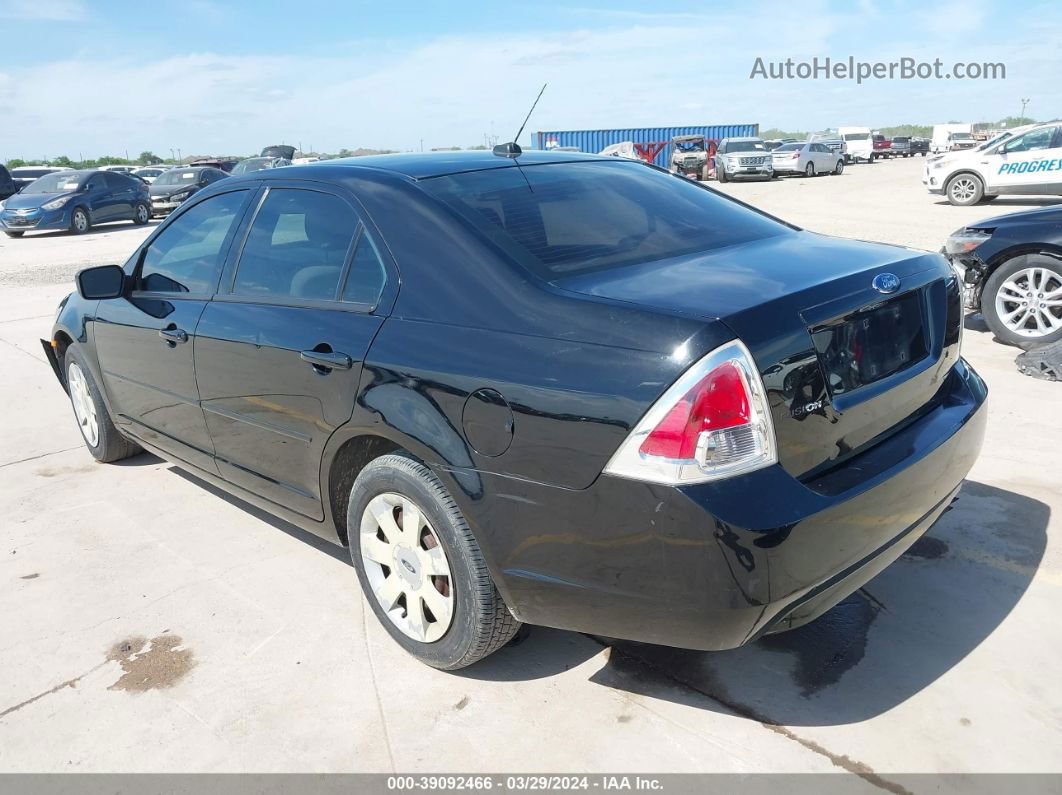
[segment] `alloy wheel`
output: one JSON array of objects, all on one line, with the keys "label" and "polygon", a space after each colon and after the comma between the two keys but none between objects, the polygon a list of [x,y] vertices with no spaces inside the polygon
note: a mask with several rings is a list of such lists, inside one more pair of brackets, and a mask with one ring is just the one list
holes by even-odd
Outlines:
[{"label": "alloy wheel", "polygon": [[73,216],[73,223],[77,232],[83,232],[87,230],[88,226],[88,219],[84,212],[80,210],[76,210]]},{"label": "alloy wheel", "polygon": [[95,404],[89,391],[87,381],[78,363],[71,363],[68,372],[68,382],[71,400],[79,427],[88,445],[93,448],[98,445],[99,437],[99,426],[96,411]]},{"label": "alloy wheel", "polygon": [[391,622],[405,635],[419,642],[432,643],[442,638],[451,625],[455,608],[450,566],[438,535],[419,507],[404,495],[388,492],[376,496],[368,503],[362,515],[359,535],[360,549],[365,572],[374,596]]},{"label": "alloy wheel", "polygon": [[968,177],[959,177],[953,181],[950,189],[951,197],[958,202],[964,202],[969,201],[976,195],[977,187],[972,178]]},{"label": "alloy wheel", "polygon": [[1016,272],[1000,285],[995,297],[995,310],[1001,322],[1014,333],[1029,338],[1038,338],[1062,329],[1062,274],[1052,269],[1041,267],[1030,267]]}]

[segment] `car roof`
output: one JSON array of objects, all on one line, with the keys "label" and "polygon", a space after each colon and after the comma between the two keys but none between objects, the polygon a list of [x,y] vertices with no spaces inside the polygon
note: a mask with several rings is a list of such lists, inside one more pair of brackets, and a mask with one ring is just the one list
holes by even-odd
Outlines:
[{"label": "car roof", "polygon": [[517,159],[495,155],[489,150],[473,150],[469,151],[421,153],[402,153],[344,158],[299,165],[299,175],[322,174],[333,169],[338,177],[343,169],[364,168],[386,171],[414,179],[424,179],[458,173],[554,163],[569,163],[589,161],[618,162],[617,158],[578,152],[550,152],[539,150],[525,150]]}]

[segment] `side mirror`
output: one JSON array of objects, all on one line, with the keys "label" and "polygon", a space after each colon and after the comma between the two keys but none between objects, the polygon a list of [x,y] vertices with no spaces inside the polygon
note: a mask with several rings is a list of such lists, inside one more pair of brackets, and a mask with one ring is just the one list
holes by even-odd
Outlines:
[{"label": "side mirror", "polygon": [[122,268],[117,265],[106,265],[86,269],[79,272],[76,277],[77,290],[81,297],[87,300],[96,300],[118,298],[124,294],[125,274]]}]

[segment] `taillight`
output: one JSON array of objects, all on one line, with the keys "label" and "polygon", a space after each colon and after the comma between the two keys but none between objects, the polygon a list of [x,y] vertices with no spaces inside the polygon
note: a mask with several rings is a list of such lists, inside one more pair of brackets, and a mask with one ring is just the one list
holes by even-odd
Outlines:
[{"label": "taillight", "polygon": [[777,461],[774,433],[763,385],[749,352],[741,342],[735,340],[714,350],[687,370],[647,412],[606,466],[605,472],[635,479],[672,484],[703,482],[728,477],[762,468]]}]

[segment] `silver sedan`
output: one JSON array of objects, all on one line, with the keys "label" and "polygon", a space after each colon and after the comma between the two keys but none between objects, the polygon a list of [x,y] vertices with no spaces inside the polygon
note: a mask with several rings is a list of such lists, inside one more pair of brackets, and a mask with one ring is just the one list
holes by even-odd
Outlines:
[{"label": "silver sedan", "polygon": [[772,151],[773,166],[775,174],[801,174],[810,177],[820,174],[842,174],[844,167],[843,156],[831,151],[826,144],[814,142],[798,142],[785,144]]}]

